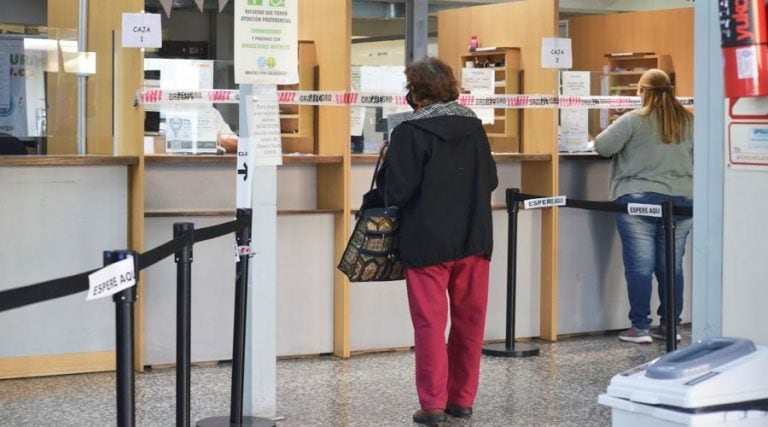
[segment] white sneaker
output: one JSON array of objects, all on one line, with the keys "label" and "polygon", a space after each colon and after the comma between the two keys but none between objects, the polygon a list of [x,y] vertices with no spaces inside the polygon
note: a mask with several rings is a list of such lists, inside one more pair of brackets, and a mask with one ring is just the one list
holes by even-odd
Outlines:
[{"label": "white sneaker", "polygon": [[633,326],[627,330],[620,333],[618,337],[620,340],[630,342],[642,344],[647,344],[652,343],[652,338],[648,329],[638,329]]}]

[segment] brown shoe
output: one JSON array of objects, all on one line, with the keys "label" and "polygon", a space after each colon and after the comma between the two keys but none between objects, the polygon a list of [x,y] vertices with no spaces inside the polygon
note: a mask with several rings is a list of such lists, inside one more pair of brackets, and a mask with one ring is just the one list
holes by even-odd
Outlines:
[{"label": "brown shoe", "polygon": [[445,407],[445,412],[450,415],[457,418],[468,418],[472,416],[473,411],[472,407],[463,407],[456,405],[448,404],[446,408]]},{"label": "brown shoe", "polygon": [[436,425],[446,421],[446,417],[444,409],[433,409],[425,410],[421,409],[414,413],[412,418],[415,423],[429,425]]}]

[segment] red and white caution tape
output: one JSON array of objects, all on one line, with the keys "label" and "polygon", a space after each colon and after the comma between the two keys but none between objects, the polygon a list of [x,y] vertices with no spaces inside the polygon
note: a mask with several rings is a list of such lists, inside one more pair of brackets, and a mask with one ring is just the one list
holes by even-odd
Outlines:
[{"label": "red and white caution tape", "polygon": [[[641,106],[639,97],[617,96],[569,96],[509,94],[493,95],[481,95],[461,94],[457,100],[459,104],[470,107],[481,107],[505,109],[532,109],[549,108],[572,109],[622,109],[637,108]],[[332,106],[375,107],[378,106],[407,106],[405,94],[343,92],[339,91],[278,91],[278,104]],[[141,91],[137,96],[137,102],[146,105],[169,104],[226,103],[239,103],[239,90],[194,90],[190,91],[174,90],[150,89]],[[693,106],[693,98],[677,98],[684,106]]]}]

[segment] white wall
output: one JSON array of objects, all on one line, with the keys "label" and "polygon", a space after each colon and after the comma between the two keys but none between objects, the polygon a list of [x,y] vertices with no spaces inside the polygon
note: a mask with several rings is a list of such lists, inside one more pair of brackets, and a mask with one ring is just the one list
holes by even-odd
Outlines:
[{"label": "white wall", "polygon": [[759,344],[768,345],[768,272],[766,264],[768,229],[765,225],[765,220],[768,216],[768,199],[765,192],[768,187],[768,167],[752,170],[746,170],[733,167],[725,171],[723,246],[723,268],[722,335],[748,338]]},{"label": "white wall", "polygon": [[[127,171],[125,166],[21,166],[17,167],[0,167],[0,208],[2,215],[0,222],[0,273],[0,290],[10,289],[85,272],[103,266],[103,251],[127,248],[127,214],[128,210]],[[0,313],[0,357],[29,356],[114,350],[114,305],[110,297],[86,303],[84,291],[77,294]]]}]

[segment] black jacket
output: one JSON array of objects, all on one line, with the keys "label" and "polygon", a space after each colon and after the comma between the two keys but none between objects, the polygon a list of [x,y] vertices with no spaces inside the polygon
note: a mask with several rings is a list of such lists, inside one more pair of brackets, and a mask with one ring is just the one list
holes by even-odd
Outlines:
[{"label": "black jacket", "polygon": [[491,154],[488,140],[480,120],[465,116],[446,115],[403,122],[393,130],[390,145],[377,178],[377,186],[382,195],[386,190],[387,204],[400,207],[400,254],[405,267],[424,267],[479,254],[490,256],[493,248],[492,236],[491,193],[498,185],[496,166]]}]

